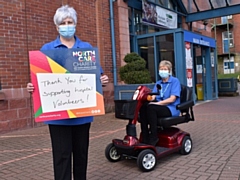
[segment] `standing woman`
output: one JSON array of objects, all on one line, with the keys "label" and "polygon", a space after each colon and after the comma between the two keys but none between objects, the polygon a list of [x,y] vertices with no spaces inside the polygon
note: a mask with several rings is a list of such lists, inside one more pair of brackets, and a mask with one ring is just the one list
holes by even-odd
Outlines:
[{"label": "standing woman", "polygon": [[[71,119],[57,120],[44,122],[49,125],[49,130],[51,139],[53,156],[54,176],[55,180],[72,180],[72,164],[73,166],[73,176],[74,180],[86,180],[87,166],[88,158],[89,136],[89,132],[91,123],[93,120],[93,116],[89,117],[84,117]],[[59,35],[54,41],[47,43],[42,46],[41,50],[65,49],[78,48],[91,48],[92,46],[87,42],[83,42],[77,37],[75,35],[77,20],[77,14],[74,8],[64,5],[56,10],[54,17],[54,22]],[[101,82],[104,87],[108,82],[108,78],[105,74],[100,77]],[[27,83],[27,89],[30,93],[34,91],[34,87],[32,83]],[[102,75],[102,68],[100,69]]]},{"label": "standing woman", "polygon": [[[152,102],[144,104],[140,110],[140,117],[141,129],[144,143],[149,144],[155,146],[157,143],[159,139],[158,140],[157,127],[157,119],[161,117],[165,117],[178,116],[180,115],[180,111],[176,109],[176,107],[180,102],[180,98],[181,86],[179,80],[171,75],[172,70],[172,66],[171,62],[166,60],[162,60],[159,65],[159,75],[161,78],[161,80],[157,81],[154,87],[153,92],[160,92],[160,95],[154,96],[152,96]],[[159,90],[157,89],[157,85],[160,85],[161,89]]]}]

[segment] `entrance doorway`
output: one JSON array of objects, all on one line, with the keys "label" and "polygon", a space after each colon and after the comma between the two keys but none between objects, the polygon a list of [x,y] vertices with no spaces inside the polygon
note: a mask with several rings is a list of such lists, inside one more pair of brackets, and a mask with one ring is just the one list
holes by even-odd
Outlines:
[{"label": "entrance doorway", "polygon": [[[215,41],[213,39],[186,31],[185,30],[183,36],[181,31],[177,32],[170,30],[166,32],[161,32],[136,36],[135,52],[136,52],[142,57],[146,60],[146,68],[150,71],[152,80],[154,82],[158,81],[160,78],[158,74],[158,65],[160,61],[166,59],[171,61],[173,65],[173,70],[172,75],[177,77],[182,84],[188,84],[189,80],[189,86],[193,87],[193,91],[195,96],[195,100],[200,101],[212,100],[217,98],[217,65],[216,56]],[[186,50],[185,46],[181,46],[185,42],[190,42],[190,51],[188,51],[191,55],[190,69],[187,69],[189,64],[186,58],[186,54],[183,52]],[[190,77],[188,76],[187,72],[190,72]]]},{"label": "entrance doorway", "polygon": [[193,49],[194,64],[194,68],[195,76],[194,74],[195,80],[194,78],[196,93],[196,98],[199,102],[200,101],[204,100],[205,78],[206,77],[205,72],[205,61],[202,46],[193,44]]},{"label": "entrance doorway", "polygon": [[197,101],[201,101],[218,98],[217,97],[216,88],[216,78],[217,80],[216,67],[217,67],[215,57],[214,51],[215,49],[210,47],[202,46],[194,44],[193,46],[194,68],[194,73],[195,71],[194,78],[194,83],[196,91],[196,99]]}]

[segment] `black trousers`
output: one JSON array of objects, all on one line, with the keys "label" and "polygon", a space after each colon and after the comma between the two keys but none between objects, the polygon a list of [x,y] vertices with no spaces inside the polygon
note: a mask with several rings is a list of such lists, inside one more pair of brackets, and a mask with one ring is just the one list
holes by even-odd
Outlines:
[{"label": "black trousers", "polygon": [[167,106],[157,105],[146,103],[144,103],[140,110],[140,117],[141,129],[143,140],[144,143],[148,143],[150,141],[154,140],[158,138],[157,133],[157,119],[161,117],[171,117],[172,115],[170,110]]},{"label": "black trousers", "polygon": [[[53,162],[54,170],[54,180],[72,180],[72,164],[73,166],[73,174],[74,180],[86,180],[87,166],[88,158],[89,136],[89,132],[91,123],[86,123],[88,124],[68,126],[64,125],[49,125],[50,134],[52,145]],[[71,162],[73,158],[73,163]]]}]

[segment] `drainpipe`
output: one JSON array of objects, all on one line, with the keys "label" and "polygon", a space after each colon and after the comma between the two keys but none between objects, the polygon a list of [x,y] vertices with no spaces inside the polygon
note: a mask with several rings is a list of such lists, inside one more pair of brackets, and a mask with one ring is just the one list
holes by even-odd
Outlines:
[{"label": "drainpipe", "polygon": [[111,37],[112,49],[112,53],[113,69],[113,74],[114,86],[117,85],[117,77],[116,62],[116,56],[115,41],[114,25],[114,19],[113,6],[113,2],[115,2],[115,0],[109,0],[110,4],[110,17],[111,33]]}]

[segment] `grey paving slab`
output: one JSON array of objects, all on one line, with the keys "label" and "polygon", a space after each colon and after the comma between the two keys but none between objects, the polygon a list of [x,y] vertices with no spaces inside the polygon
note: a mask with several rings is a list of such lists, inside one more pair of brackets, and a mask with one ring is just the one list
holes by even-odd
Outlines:
[{"label": "grey paving slab", "polygon": [[[92,124],[91,129],[89,153],[88,176],[88,180],[143,180],[147,179],[156,180],[240,180],[240,96],[234,97],[221,97],[217,100],[198,104],[194,107],[195,121],[177,126],[190,133],[193,141],[193,150],[189,155],[183,156],[177,153],[170,155],[159,160],[155,170],[147,173],[141,172],[138,168],[135,160],[125,160],[115,163],[111,163],[105,158],[104,151],[106,146],[114,138],[123,138],[125,134],[125,128],[127,121],[115,119],[114,114],[110,113],[103,116],[97,116]],[[48,126],[12,132],[0,135],[0,180],[52,180],[53,178],[51,146],[49,137]],[[139,131],[139,124],[136,129]]]}]

